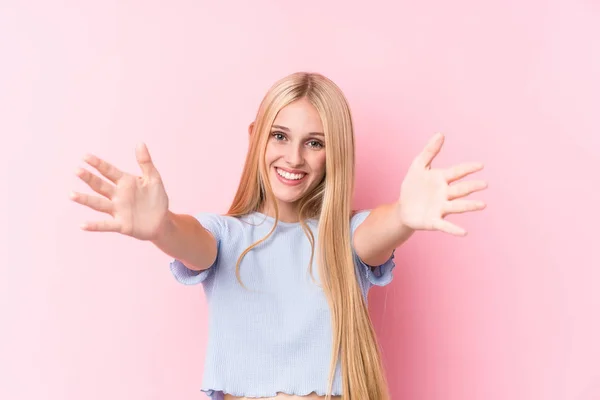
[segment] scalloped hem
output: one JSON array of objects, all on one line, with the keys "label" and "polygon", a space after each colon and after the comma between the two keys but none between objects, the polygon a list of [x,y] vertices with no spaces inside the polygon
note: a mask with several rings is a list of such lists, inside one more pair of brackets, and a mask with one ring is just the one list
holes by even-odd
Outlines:
[{"label": "scalloped hem", "polygon": [[[309,392],[302,392],[304,393],[294,392],[278,391],[265,394],[246,394],[241,392],[229,391],[214,389],[200,389],[212,400],[224,400],[225,393],[230,394],[237,397],[260,398],[270,397],[274,397],[278,394],[282,394],[300,396],[306,396],[310,394],[315,393],[319,396],[326,396],[326,392],[321,392],[317,390],[312,390]],[[337,393],[333,392],[331,396],[341,396],[341,393]]]}]

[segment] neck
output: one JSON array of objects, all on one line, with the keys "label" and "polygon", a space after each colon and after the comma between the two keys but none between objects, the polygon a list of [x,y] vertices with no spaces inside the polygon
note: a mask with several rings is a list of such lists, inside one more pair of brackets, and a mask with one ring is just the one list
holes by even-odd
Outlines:
[{"label": "neck", "polygon": [[[290,203],[278,202],[279,220],[286,223],[292,223],[299,222],[299,209],[297,203]],[[271,204],[264,204],[259,211],[264,214],[269,216],[275,219],[275,207]]]}]

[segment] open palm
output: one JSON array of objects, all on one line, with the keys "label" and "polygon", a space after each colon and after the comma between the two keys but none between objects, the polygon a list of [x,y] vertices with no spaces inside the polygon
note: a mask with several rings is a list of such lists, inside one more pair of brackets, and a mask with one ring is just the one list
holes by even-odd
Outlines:
[{"label": "open palm", "polygon": [[168,212],[168,198],[159,173],[153,164],[146,145],[142,144],[136,147],[136,157],[142,171],[143,176],[135,176],[124,172],[107,162],[93,155],[87,155],[84,159],[88,164],[96,169],[107,181],[81,167],[76,174],[93,189],[99,196],[75,192],[71,192],[71,200],[103,213],[109,214],[113,218],[102,221],[84,223],[81,228],[88,231],[116,232],[143,240],[152,240],[158,235]]},{"label": "open palm", "polygon": [[466,235],[465,230],[444,219],[446,215],[453,213],[460,213],[481,210],[487,205],[481,201],[461,199],[472,193],[487,188],[487,181],[464,181],[458,182],[458,180],[482,169],[483,165],[479,163],[464,163],[445,169],[437,169],[431,168],[431,164],[436,155],[440,152],[444,139],[443,135],[437,134],[431,139],[421,154],[414,159],[402,184],[400,198],[398,203],[403,224],[414,230],[437,230],[456,235]]}]

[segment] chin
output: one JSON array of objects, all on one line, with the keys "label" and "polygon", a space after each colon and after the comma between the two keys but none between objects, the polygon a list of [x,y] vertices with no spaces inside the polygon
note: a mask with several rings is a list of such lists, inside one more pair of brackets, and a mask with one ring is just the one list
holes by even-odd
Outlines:
[{"label": "chin", "polygon": [[294,205],[297,203],[306,195],[307,191],[305,190],[298,191],[294,190],[295,191],[286,190],[286,188],[273,187],[273,193],[276,200],[280,203],[287,205]]},{"label": "chin", "polygon": [[296,192],[292,193],[288,190],[277,188],[273,185],[273,193],[276,199],[280,202],[291,204],[295,203],[301,199],[305,193],[304,191],[300,192]]}]

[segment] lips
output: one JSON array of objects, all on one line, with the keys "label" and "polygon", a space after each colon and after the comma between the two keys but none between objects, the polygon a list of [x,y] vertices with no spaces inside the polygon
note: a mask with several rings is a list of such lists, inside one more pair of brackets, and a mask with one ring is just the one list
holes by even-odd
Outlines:
[{"label": "lips", "polygon": [[276,167],[275,169],[278,175],[289,180],[299,180],[303,178],[307,174],[303,172],[296,170],[287,170],[280,168]]},{"label": "lips", "polygon": [[307,174],[303,172],[297,173],[293,173],[287,170],[281,168],[275,167],[275,172],[277,177],[279,181],[288,186],[294,186],[298,185],[303,182],[307,175]]}]

